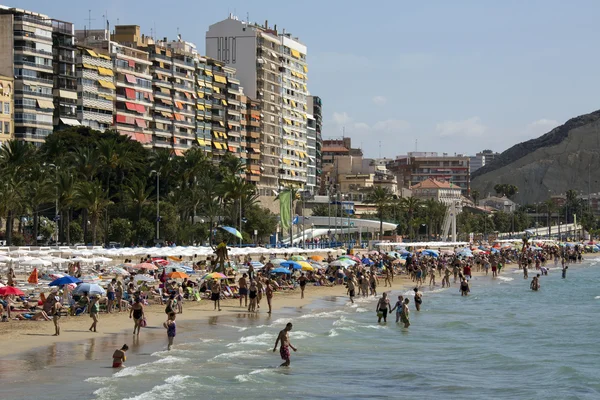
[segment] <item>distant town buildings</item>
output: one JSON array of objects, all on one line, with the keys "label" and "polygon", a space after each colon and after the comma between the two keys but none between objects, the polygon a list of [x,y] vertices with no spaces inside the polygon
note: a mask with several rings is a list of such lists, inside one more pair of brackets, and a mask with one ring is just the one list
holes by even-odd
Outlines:
[{"label": "distant town buildings", "polygon": [[494,152],[491,150],[484,150],[478,153],[474,156],[470,157],[470,172],[472,173],[484,166],[489,164],[500,154]]},{"label": "distant town buildings", "polygon": [[460,187],[451,183],[431,178],[429,178],[416,184],[411,187],[412,197],[414,197],[424,201],[431,200],[435,200],[444,204],[449,205],[457,201],[461,201],[462,197],[462,191]]}]

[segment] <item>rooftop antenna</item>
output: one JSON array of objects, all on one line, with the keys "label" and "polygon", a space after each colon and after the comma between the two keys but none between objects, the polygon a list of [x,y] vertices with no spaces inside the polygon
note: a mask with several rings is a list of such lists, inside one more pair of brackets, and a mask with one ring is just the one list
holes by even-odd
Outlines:
[{"label": "rooftop antenna", "polygon": [[418,139],[415,139],[415,152],[418,152]]},{"label": "rooftop antenna", "polygon": [[342,138],[345,138],[345,125],[342,129]]},{"label": "rooftop antenna", "polygon": [[381,158],[381,141],[379,141],[379,158]]},{"label": "rooftop antenna", "polygon": [[107,10],[105,10],[105,13],[106,14],[102,15],[104,22],[104,26],[107,26],[108,16]]},{"label": "rooftop antenna", "polygon": [[91,31],[92,29],[91,21],[96,20],[91,17],[91,13],[92,11],[90,8],[88,11],[88,17],[87,22],[88,20],[88,26]]}]

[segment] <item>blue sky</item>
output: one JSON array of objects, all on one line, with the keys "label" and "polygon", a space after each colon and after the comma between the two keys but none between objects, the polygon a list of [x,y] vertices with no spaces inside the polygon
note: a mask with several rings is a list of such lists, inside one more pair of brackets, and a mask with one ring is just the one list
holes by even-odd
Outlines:
[{"label": "blue sky", "polygon": [[347,136],[370,157],[382,156],[391,157],[414,150],[418,139],[418,150],[470,154],[486,148],[501,151],[521,141],[538,136],[571,118],[600,108],[600,54],[597,50],[599,2],[580,0],[569,1],[545,0],[496,0],[383,1],[367,2],[354,0],[254,1],[208,1],[106,0],[102,2],[83,0],[21,0],[11,3],[5,0],[3,4],[45,13],[54,18],[74,22],[78,29],[87,24],[88,10],[92,9],[93,28],[101,28],[105,13],[112,24],[138,24],[147,35],[154,26],[159,37],[175,38],[178,28],[184,40],[195,42],[200,52],[204,52],[204,38],[207,27],[234,12],[243,20],[249,12],[250,22],[269,22],[298,36],[308,47],[309,91],[323,99],[324,138]]}]

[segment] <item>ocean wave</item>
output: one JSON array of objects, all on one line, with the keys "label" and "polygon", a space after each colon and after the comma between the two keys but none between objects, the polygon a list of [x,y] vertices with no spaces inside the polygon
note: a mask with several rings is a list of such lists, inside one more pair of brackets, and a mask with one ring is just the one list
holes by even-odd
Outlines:
[{"label": "ocean wave", "polygon": [[242,358],[259,358],[264,355],[265,351],[263,350],[243,350],[241,351],[237,351],[222,353],[210,359],[209,361],[222,360],[224,359],[227,360]]},{"label": "ocean wave", "polygon": [[499,280],[507,282],[515,280],[514,279],[514,278],[499,276],[497,276],[497,280],[498,278]]},{"label": "ocean wave", "polygon": [[595,296],[594,299],[600,299],[600,296]]},{"label": "ocean wave", "polygon": [[289,334],[291,338],[291,339],[298,340],[306,339],[307,338],[311,338],[316,336],[315,334],[303,331],[293,331]]},{"label": "ocean wave", "polygon": [[83,381],[90,383],[102,385],[108,382],[112,378],[108,377],[90,377],[86,379]]},{"label": "ocean wave", "polygon": [[298,318],[298,319],[317,318],[328,318],[337,316],[343,314],[347,314],[347,312],[343,310],[334,310],[336,311],[318,312],[320,313],[308,314],[303,315],[299,317]]},{"label": "ocean wave", "polygon": [[335,329],[331,329],[328,336],[331,337],[339,336],[339,334]]},{"label": "ocean wave", "polygon": [[368,310],[364,308],[359,307],[357,308],[356,308],[355,312],[359,313],[368,312]]},{"label": "ocean wave", "polygon": [[260,375],[268,373],[273,371],[273,369],[271,368],[263,368],[261,369],[253,370],[247,374],[243,374],[237,375],[233,378],[237,380],[237,381],[241,383],[254,382],[259,382],[259,381],[255,379],[256,375]]},{"label": "ocean wave", "polygon": [[175,375],[165,379],[164,384],[158,385],[154,387],[149,391],[136,396],[124,399],[125,400],[142,400],[165,399],[174,398],[181,390],[181,384],[190,378],[193,378],[190,376],[179,375]]},{"label": "ocean wave", "polygon": [[348,318],[344,316],[339,316],[341,317],[337,320],[333,322],[333,326],[340,327],[338,326],[350,325],[354,325],[358,324],[358,322],[354,320]]},{"label": "ocean wave", "polygon": [[157,370],[164,370],[164,364],[173,364],[186,363],[190,361],[190,359],[186,358],[171,356],[167,356],[167,357],[148,363],[141,364],[137,366],[127,367],[124,368],[114,374],[113,373],[113,378],[131,377],[138,376],[152,372],[154,372],[156,365],[162,365]]},{"label": "ocean wave", "polygon": [[275,339],[276,335],[269,333],[265,332],[258,335],[247,336],[240,338],[238,342],[229,343],[226,347],[233,348],[243,346],[254,346],[259,345],[257,346],[267,345],[271,343]]},{"label": "ocean wave", "polygon": [[109,399],[114,392],[114,388],[110,386],[105,386],[98,389],[93,392],[93,396],[94,394],[98,400]]}]

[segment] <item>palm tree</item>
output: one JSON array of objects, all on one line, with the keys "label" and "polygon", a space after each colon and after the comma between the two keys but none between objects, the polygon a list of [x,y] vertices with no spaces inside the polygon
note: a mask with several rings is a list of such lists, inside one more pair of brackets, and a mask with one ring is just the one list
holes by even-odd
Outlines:
[{"label": "palm tree", "polygon": [[406,197],[401,199],[401,203],[403,208],[407,215],[409,230],[409,237],[412,239],[414,235],[413,223],[412,223],[416,210],[421,206],[421,202],[418,198],[412,197]]},{"label": "palm tree", "polygon": [[74,200],[75,178],[73,172],[62,170],[57,173],[56,190],[58,198],[58,207],[61,218],[60,221],[60,237],[66,239],[67,244],[70,244],[70,231],[69,227],[71,218],[71,209]]},{"label": "palm tree", "polygon": [[471,197],[476,207],[478,204],[478,200],[480,199],[480,195],[479,191],[475,190],[474,189],[471,193]]},{"label": "palm tree", "polygon": [[142,215],[142,210],[144,205],[149,204],[149,199],[152,194],[152,188],[148,187],[146,181],[135,176],[128,181],[122,188],[124,197],[130,204],[134,206],[136,218],[136,222],[140,222]]},{"label": "palm tree", "polygon": [[551,199],[548,199],[548,200],[544,202],[544,208],[546,212],[547,216],[548,228],[548,233],[549,237],[551,235],[552,215],[557,209],[556,203]]},{"label": "palm tree", "polygon": [[245,209],[256,202],[257,198],[254,186],[246,182],[243,178],[236,176],[227,176],[223,184],[223,200],[232,202],[232,220],[234,224],[241,220]]},{"label": "palm tree", "polygon": [[22,206],[25,199],[25,190],[23,176],[13,170],[4,171],[0,181],[0,214],[6,218],[5,238],[8,246],[12,245],[12,234],[14,229],[13,225],[15,216],[22,210]]},{"label": "palm tree", "polygon": [[88,147],[76,147],[71,156],[72,160],[71,160],[73,167],[83,179],[90,181],[94,179],[99,167],[99,154],[96,149]]},{"label": "palm tree", "polygon": [[368,204],[374,204],[377,210],[377,214],[380,222],[380,233],[379,231],[380,239],[383,235],[383,217],[385,209],[389,206],[393,199],[391,192],[386,188],[376,187],[368,194],[366,202]]},{"label": "palm tree", "polygon": [[92,243],[96,245],[96,232],[99,219],[107,206],[112,203],[107,197],[106,193],[103,189],[101,183],[98,181],[89,182],[85,181],[83,182],[78,182],[75,188],[75,202],[79,207],[85,211],[83,222],[86,227],[87,225],[87,217],[91,218],[90,219],[92,231]]},{"label": "palm tree", "polygon": [[54,199],[55,195],[55,188],[50,178],[41,170],[37,169],[32,171],[26,183],[26,202],[33,217],[33,241],[34,245],[37,244],[38,230],[39,226],[39,209],[42,204],[46,203],[50,203],[49,199]]}]

